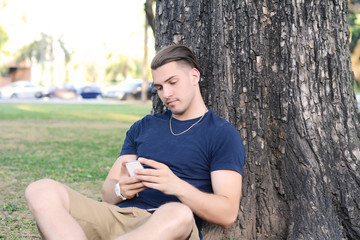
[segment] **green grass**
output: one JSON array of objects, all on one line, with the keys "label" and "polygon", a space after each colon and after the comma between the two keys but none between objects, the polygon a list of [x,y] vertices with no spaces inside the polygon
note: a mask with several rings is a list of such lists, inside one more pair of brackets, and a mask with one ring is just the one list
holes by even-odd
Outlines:
[{"label": "green grass", "polygon": [[0,103],[0,161],[1,165],[0,174],[0,239],[36,239],[40,238],[34,221],[26,205],[24,198],[24,190],[29,183],[41,178],[51,178],[64,183],[90,197],[96,199],[100,198],[101,185],[109,170],[118,155],[127,130],[132,123],[150,112],[150,105],[127,105],[113,104],[109,105],[53,104],[26,104]]},{"label": "green grass", "polygon": [[358,93],[360,91],[359,88],[357,81],[354,80],[354,87],[355,93]]}]

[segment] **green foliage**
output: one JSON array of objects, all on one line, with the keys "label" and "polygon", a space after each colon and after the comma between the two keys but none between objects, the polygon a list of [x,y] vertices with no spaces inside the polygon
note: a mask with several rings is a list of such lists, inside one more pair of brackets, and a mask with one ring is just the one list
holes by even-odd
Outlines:
[{"label": "green foliage", "polygon": [[4,28],[0,26],[0,51],[4,45],[8,42],[9,38],[7,33],[4,29]]},{"label": "green foliage", "polygon": [[28,59],[32,59],[32,57],[36,57],[35,58],[39,63],[40,59],[41,49],[40,45],[38,41],[34,41],[29,44],[24,46],[19,50],[18,49],[18,54],[16,58],[18,62],[24,61],[24,60]]},{"label": "green foliage", "polygon": [[46,61],[51,61],[53,57],[52,49],[53,37],[43,33],[41,35],[41,39],[39,40],[35,40],[27,45],[24,46],[19,50],[16,59],[18,63],[27,59],[31,59],[35,58],[38,63],[43,63]]},{"label": "green foliage", "polygon": [[62,40],[61,38],[57,40],[59,41],[58,42],[60,46],[60,47],[63,51],[65,58],[65,65],[67,65],[71,60],[71,58],[72,52],[69,51],[65,44]]},{"label": "green foliage", "polygon": [[2,65],[0,65],[0,76],[4,76],[8,74],[8,65],[6,64]]},{"label": "green foliage", "polygon": [[0,3],[0,10],[6,7],[7,5],[7,4],[5,0],[1,0]]},{"label": "green foliage", "polygon": [[[41,33],[41,36],[40,40],[35,40],[19,49],[16,58],[17,62],[19,62],[23,61],[27,59],[35,59],[38,63],[42,64],[46,61],[52,61],[54,57],[53,54],[53,37],[44,33]],[[68,50],[65,43],[63,42],[61,38],[57,40],[57,41],[64,54],[65,60],[65,65],[67,65],[71,60],[71,58],[72,52]]]},{"label": "green foliage", "polygon": [[356,93],[360,92],[359,86],[357,82],[357,81],[354,80],[355,92]]},{"label": "green foliage", "polygon": [[[119,56],[119,60],[115,63],[110,64],[106,69],[105,72],[105,74],[108,80],[115,80],[117,81],[125,79],[129,74],[132,68],[131,62],[128,58],[121,55]],[[108,58],[111,58],[111,56],[108,56]]]},{"label": "green foliage", "polygon": [[360,37],[360,12],[359,14],[360,8],[360,1],[358,0],[351,0],[350,2],[349,0],[348,10],[349,8],[347,18],[348,18],[349,28],[351,35],[350,48],[351,52],[352,52],[357,42]]},{"label": "green foliage", "polygon": [[[110,81],[114,82],[118,82],[123,80],[129,77],[130,76],[133,78],[142,78],[142,60],[134,59],[130,59],[121,55],[120,55],[115,63],[110,64],[106,69],[105,71],[106,79],[109,83]],[[112,56],[112,54],[107,55],[107,60],[111,60]]]},{"label": "green foliage", "polygon": [[86,81],[91,83],[95,83],[98,76],[97,68],[95,63],[91,63],[89,64],[85,64],[86,71],[87,73],[86,77]]},{"label": "green foliage", "polygon": [[143,61],[142,60],[134,59],[133,62],[133,66],[132,77],[135,78],[141,78],[143,77],[142,74]]}]

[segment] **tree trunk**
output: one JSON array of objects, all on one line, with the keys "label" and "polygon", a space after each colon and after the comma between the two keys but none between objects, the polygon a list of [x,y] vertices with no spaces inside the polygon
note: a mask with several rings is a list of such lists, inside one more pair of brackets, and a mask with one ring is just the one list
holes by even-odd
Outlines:
[{"label": "tree trunk", "polygon": [[146,0],[144,4],[144,9],[146,18],[148,23],[152,30],[153,34],[155,34],[155,29],[154,31],[155,26],[154,21],[153,4],[153,0]]},{"label": "tree trunk", "polygon": [[[196,53],[200,61],[202,78],[201,85],[204,99],[209,108],[232,123],[242,136],[247,152],[247,163],[244,170],[242,198],[237,222],[228,230],[209,224],[204,228],[204,239],[321,239],[360,239],[360,127],[354,92],[349,49],[349,33],[346,20],[347,0],[286,0],[282,1],[252,0],[233,1],[227,0],[187,0],[175,1],[157,1],[155,25],[156,49],[175,43],[190,46]],[[163,112],[163,106],[156,98],[153,105],[154,111]]]}]

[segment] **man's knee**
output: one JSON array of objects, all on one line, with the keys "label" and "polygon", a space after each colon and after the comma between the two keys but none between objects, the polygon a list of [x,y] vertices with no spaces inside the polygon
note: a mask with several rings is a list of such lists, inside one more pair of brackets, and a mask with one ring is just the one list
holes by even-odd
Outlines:
[{"label": "man's knee", "polygon": [[25,197],[30,209],[32,212],[44,208],[46,208],[51,205],[56,206],[56,204],[61,205],[67,207],[68,203],[68,199],[67,192],[65,188],[62,184],[50,179],[42,179],[32,183],[26,188],[25,193]]},{"label": "man's knee", "polygon": [[174,203],[168,203],[163,205],[158,209],[159,213],[161,212],[165,212],[167,213],[169,217],[169,221],[166,223],[165,228],[170,231],[173,230],[178,230],[178,228],[185,228],[182,230],[187,231],[191,231],[193,227],[194,222],[194,218],[193,213],[189,207],[184,204],[176,202],[172,202]]}]

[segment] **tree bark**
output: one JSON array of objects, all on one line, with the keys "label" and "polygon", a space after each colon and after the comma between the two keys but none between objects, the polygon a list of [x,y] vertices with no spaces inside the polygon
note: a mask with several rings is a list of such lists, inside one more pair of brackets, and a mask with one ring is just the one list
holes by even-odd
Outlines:
[{"label": "tree bark", "polygon": [[[360,127],[354,92],[349,49],[349,33],[347,23],[347,0],[286,0],[282,1],[250,0],[235,1],[227,0],[183,0],[179,1],[157,1],[155,24],[156,49],[174,43],[187,45],[194,50],[200,61],[202,78],[201,83],[203,97],[208,107],[232,123],[242,136],[247,152],[247,163],[244,171],[242,197],[237,222],[227,231],[209,223],[204,230],[204,239],[310,239],[360,239]],[[154,99],[153,108],[156,113],[165,110],[159,99]]]}]

